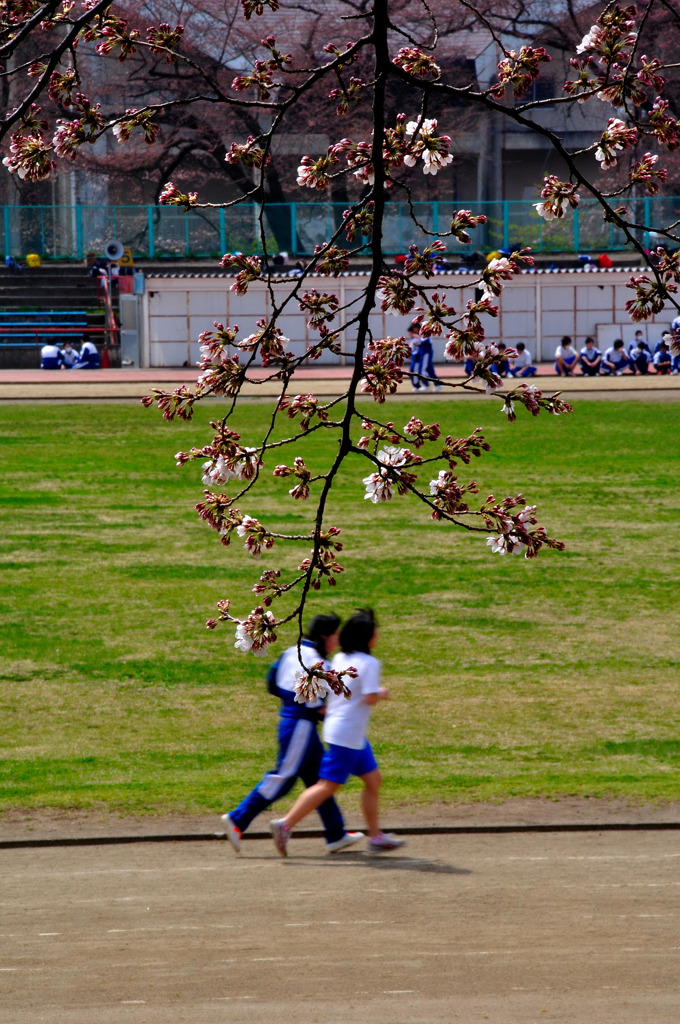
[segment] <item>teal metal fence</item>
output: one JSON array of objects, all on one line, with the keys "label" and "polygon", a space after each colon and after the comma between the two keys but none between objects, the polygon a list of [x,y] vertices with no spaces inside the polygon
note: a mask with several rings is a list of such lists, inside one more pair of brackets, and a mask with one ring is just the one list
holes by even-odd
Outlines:
[{"label": "teal metal fence", "polygon": [[[222,210],[193,210],[188,213],[173,207],[149,206],[35,206],[0,206],[0,244],[5,254],[21,258],[32,251],[44,258],[82,258],[89,252],[100,254],[106,241],[114,237],[130,248],[137,258],[188,257],[218,257],[227,251],[261,252],[257,205],[244,205]],[[447,246],[449,253],[528,246],[538,253],[619,251],[626,247],[623,232],[603,220],[601,208],[594,200],[583,200],[577,210],[557,222],[540,219],[530,201],[503,201],[483,203],[426,202],[414,204],[416,216],[425,229],[436,234],[447,230],[453,210],[468,206],[474,214],[486,214],[487,224],[473,232],[473,245],[464,246],[448,238]],[[283,250],[294,256],[309,254],[339,226],[346,203],[315,203],[269,204],[265,219],[267,248],[272,254]],[[392,202],[387,205],[384,229],[384,251],[395,254],[406,251],[411,244],[423,245],[428,236],[412,222],[407,204]],[[680,197],[621,198],[636,222],[650,227],[680,220]],[[650,230],[640,232],[640,241],[649,246]]]}]

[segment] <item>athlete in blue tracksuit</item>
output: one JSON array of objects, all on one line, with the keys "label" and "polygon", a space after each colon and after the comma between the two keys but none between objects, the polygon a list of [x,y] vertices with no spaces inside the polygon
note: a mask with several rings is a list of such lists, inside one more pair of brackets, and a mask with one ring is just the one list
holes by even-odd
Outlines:
[{"label": "athlete in blue tracksuit", "polygon": [[[270,675],[269,689],[281,702],[278,736],[279,748],[276,766],[245,798],[237,808],[222,816],[227,837],[236,851],[240,851],[242,835],[255,817],[290,791],[299,777],[307,788],[318,781],[318,772],[324,750],[317,732],[317,726],[322,717],[323,701],[319,699],[305,704],[295,703],[294,686],[300,667],[297,645],[286,650]],[[301,645],[305,664],[310,666],[322,658],[326,667],[330,667],[327,658],[337,644],[339,618],[334,615],[318,615],[313,618]],[[329,798],[317,809],[324,826],[327,852],[334,853],[365,837],[361,833],[346,833],[341,812],[334,798]]]}]

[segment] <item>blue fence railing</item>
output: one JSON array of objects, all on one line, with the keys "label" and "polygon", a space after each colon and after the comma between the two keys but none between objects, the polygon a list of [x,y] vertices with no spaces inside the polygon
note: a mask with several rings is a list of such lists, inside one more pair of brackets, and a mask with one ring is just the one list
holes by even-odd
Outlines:
[{"label": "blue fence railing", "polygon": [[[88,252],[101,253],[106,240],[117,238],[139,258],[186,257],[218,257],[228,251],[260,252],[259,206],[247,205],[221,209],[183,211],[171,206],[37,206],[0,206],[0,243],[5,255],[21,257],[32,251],[45,258],[83,258]],[[447,230],[453,211],[462,207],[487,216],[487,224],[472,232],[473,244],[466,247],[450,239],[446,240],[449,253],[527,246],[540,253],[620,251],[627,246],[622,232],[603,219],[601,207],[593,200],[583,200],[577,210],[560,220],[548,222],[538,217],[531,201],[504,201],[480,203],[426,202],[413,204],[419,223],[434,235]],[[269,252],[285,251],[294,256],[309,254],[339,226],[346,203],[314,203],[268,204],[265,218],[266,240]],[[384,251],[395,254],[405,252],[410,244],[423,244],[428,236],[412,222],[407,204],[392,202],[387,205],[384,229]],[[680,219],[680,197],[621,198],[636,222],[653,228]],[[640,232],[640,242],[650,244],[650,230]]]}]

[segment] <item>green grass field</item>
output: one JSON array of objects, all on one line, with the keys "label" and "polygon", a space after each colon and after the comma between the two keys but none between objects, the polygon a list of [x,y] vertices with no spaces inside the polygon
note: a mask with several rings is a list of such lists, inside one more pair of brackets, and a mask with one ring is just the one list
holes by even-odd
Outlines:
[{"label": "green grass field", "polygon": [[[477,479],[482,493],[522,493],[539,507],[542,522],[568,545],[566,553],[545,552],[534,561],[490,555],[483,538],[434,523],[410,499],[376,507],[363,500],[362,464],[347,466],[329,520],[343,527],[347,546],[340,586],[313,598],[312,611],[334,607],[343,615],[359,604],[375,606],[381,621],[380,657],[395,700],[377,709],[370,732],[384,773],[387,804],[497,799],[513,796],[582,794],[647,800],[680,798],[677,593],[679,555],[676,439],[680,431],[680,403],[582,402],[572,417],[521,417],[511,425],[499,413],[498,404],[422,402],[390,403],[388,416],[400,425],[415,411],[460,436],[482,425],[494,449],[460,476]],[[210,410],[200,410],[195,424],[165,424],[156,413],[128,404],[0,406],[0,807],[96,807],[131,813],[217,811],[239,799],[269,765],[275,748],[276,706],[263,687],[265,662],[233,651],[233,629],[208,632],[203,624],[219,598],[230,596],[238,613],[253,605],[247,589],[269,561],[253,562],[236,543],[226,550],[192,510],[202,491],[196,467],[174,468],[173,452],[204,441]],[[278,525],[300,528],[307,510],[287,497],[288,482],[267,477],[263,501],[243,509]],[[240,423],[247,440],[255,439],[267,406],[245,406]],[[316,435],[308,460],[320,467],[332,444]]]}]

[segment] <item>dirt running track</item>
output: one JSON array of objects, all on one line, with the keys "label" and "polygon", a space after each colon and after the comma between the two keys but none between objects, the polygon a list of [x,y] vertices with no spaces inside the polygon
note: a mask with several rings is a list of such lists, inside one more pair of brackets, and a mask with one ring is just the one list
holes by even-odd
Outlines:
[{"label": "dirt running track", "polygon": [[215,842],[2,851],[0,855],[0,1023],[5,1024],[222,1024],[354,1024],[371,1020],[400,1024],[535,1024],[663,1024],[680,1022],[680,891],[678,833],[651,832],[413,837],[402,852],[374,859],[351,851],[332,858],[320,855],[320,840],[297,839],[290,859],[281,861],[267,841],[250,841],[239,859],[226,843]]}]

